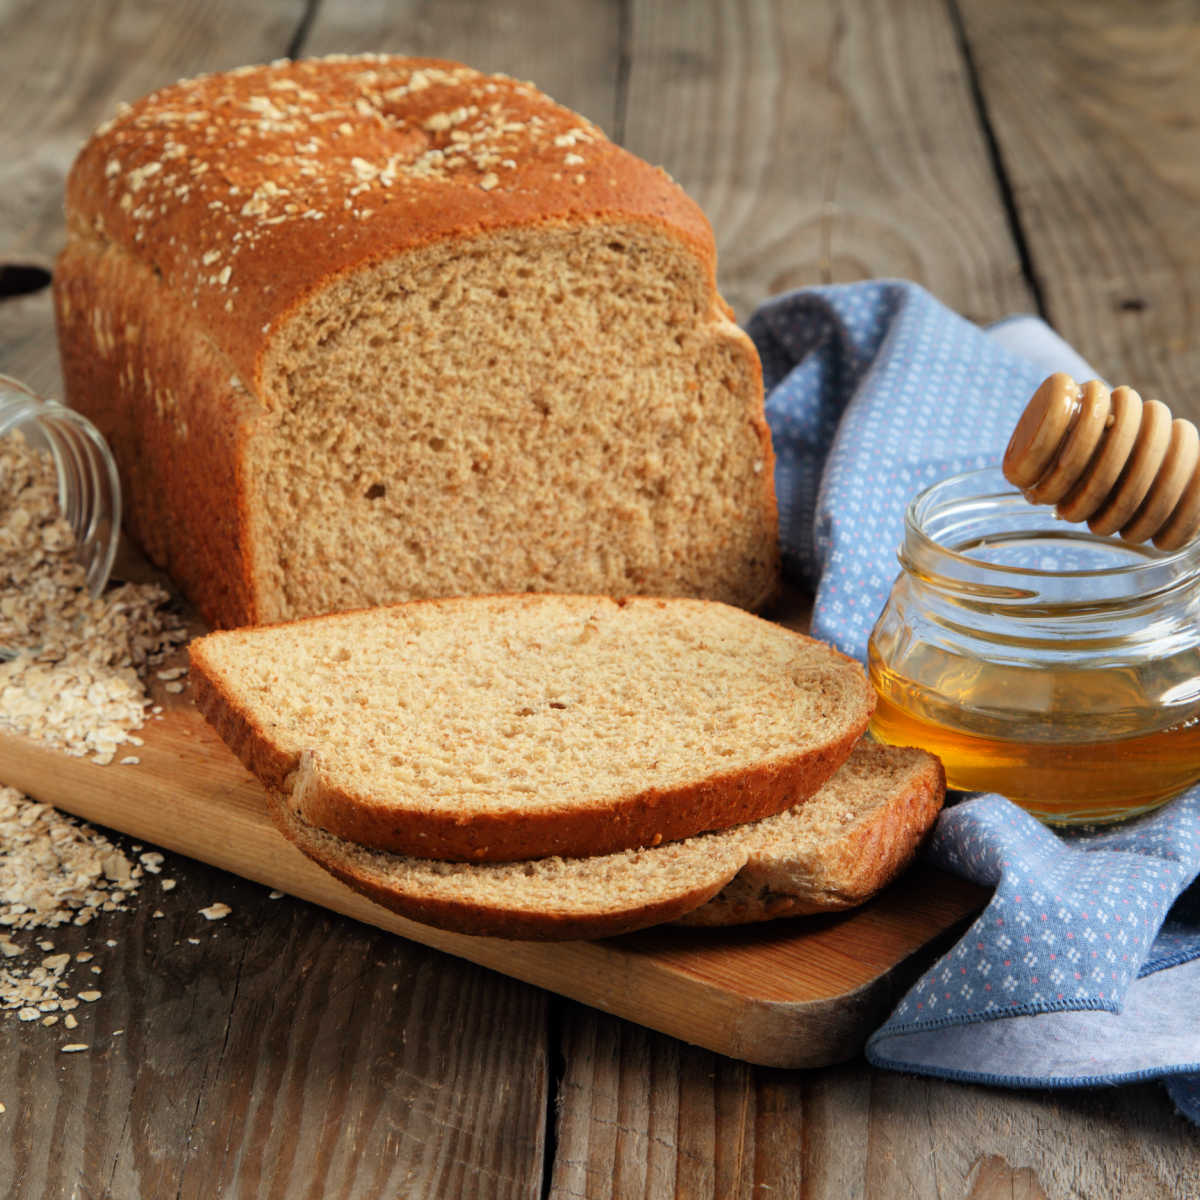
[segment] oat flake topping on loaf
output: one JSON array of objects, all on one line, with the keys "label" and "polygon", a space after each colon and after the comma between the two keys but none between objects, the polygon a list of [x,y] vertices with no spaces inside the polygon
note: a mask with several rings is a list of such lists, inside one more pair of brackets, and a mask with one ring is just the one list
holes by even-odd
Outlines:
[{"label": "oat flake topping on loaf", "polygon": [[441,61],[380,56],[277,63],[179,83],[126,107],[85,145],[67,181],[68,242],[54,276],[67,399],[94,419],[113,445],[127,492],[130,531],[217,625],[243,624],[399,600],[482,591],[562,591],[700,595],[755,608],[774,591],[778,561],[771,453],[757,356],[716,291],[714,238],[700,210],[666,174],[611,143],[597,127],[524,83]]},{"label": "oat flake topping on loaf", "polygon": [[[713,254],[708,222],[662,171],[640,164],[583,117],[550,101],[531,84],[438,60],[366,55],[279,62],[184,80],[119,109],[86,146],[68,181],[68,212],[75,227],[148,255],[167,284],[216,322],[240,331],[252,310],[267,329],[312,283],[307,263],[320,260],[335,272],[376,254],[382,246],[417,245],[445,236],[535,220],[582,218],[612,209],[660,219],[665,214],[702,253]],[[304,240],[304,263],[289,271],[298,233]],[[628,179],[631,162],[645,168],[636,181]],[[240,360],[244,377],[254,378],[250,362]],[[484,195],[462,199],[464,185]]]}]

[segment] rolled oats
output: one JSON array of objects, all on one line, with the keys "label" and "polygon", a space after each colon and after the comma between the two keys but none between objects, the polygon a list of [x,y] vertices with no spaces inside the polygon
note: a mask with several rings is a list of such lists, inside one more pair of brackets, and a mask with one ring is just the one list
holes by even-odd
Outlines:
[{"label": "rolled oats", "polygon": [[75,560],[75,539],[57,504],[57,475],[48,455],[33,448],[17,433],[0,439],[0,651],[12,657],[0,662],[0,724],[73,754],[107,764],[145,719],[151,704],[141,677],[161,666],[168,655],[187,639],[183,622],[166,608],[170,595],[157,584],[120,584],[94,598],[88,591],[83,567]]}]

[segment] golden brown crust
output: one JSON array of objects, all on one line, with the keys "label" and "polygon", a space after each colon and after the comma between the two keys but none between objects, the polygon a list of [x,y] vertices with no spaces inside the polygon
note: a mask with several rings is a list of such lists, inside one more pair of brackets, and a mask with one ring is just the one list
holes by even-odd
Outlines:
[{"label": "golden brown crust", "polygon": [[269,801],[271,815],[282,832],[320,866],[372,900],[421,923],[462,933],[526,939],[594,938],[610,936],[666,922],[702,926],[720,926],[838,910],[864,902],[903,871],[940,808],[945,786],[939,762],[925,752],[860,743],[848,768],[851,779],[872,792],[873,810],[846,830],[819,834],[786,816],[717,833],[627,855],[498,865],[446,864],[366,850],[314,828],[294,812],[288,797],[273,792]]},{"label": "golden brown crust", "polygon": [[[303,819],[327,833],[360,845],[420,858],[467,862],[504,862],[552,856],[579,858],[663,843],[754,821],[786,810],[816,792],[845,761],[865,731],[876,700],[859,664],[826,646],[833,664],[842,663],[853,694],[842,697],[842,723],[837,735],[807,751],[750,770],[715,774],[688,787],[647,790],[594,807],[539,811],[513,810],[449,814],[431,809],[413,813],[370,806],[320,777],[319,748],[313,748],[314,774],[304,782]],[[293,795],[300,755],[283,751],[216,679],[206,657],[206,638],[189,646],[191,691],[199,711],[269,792]],[[464,602],[459,598],[412,602],[431,609],[453,609]],[[534,604],[555,600],[554,596],[506,597],[505,601]],[[350,620],[354,613],[331,618],[307,618],[274,626],[284,628],[316,620]],[[665,604],[690,602],[636,598],[629,603]],[[608,598],[593,597],[594,602],[612,603]]]},{"label": "golden brown crust", "polygon": [[75,241],[59,258],[54,277],[58,335],[66,393],[73,406],[91,419],[112,446],[121,478],[125,527],[154,563],[170,573],[209,624],[234,625],[254,623],[259,617],[250,566],[250,532],[242,456],[247,427],[262,414],[260,408],[239,386],[230,363],[199,331],[191,313],[172,292],[159,287],[152,271],[115,249]]},{"label": "golden brown crust", "polygon": [[[747,862],[732,882],[705,905],[679,919],[680,925],[721,926],[756,922],[783,917],[835,911],[857,906],[889,884],[908,866],[942,808],[946,785],[943,765],[935,756],[911,749],[910,754],[921,756],[921,765],[900,794],[848,828],[841,838],[821,848],[819,860],[809,866],[807,876],[791,868],[785,853],[765,853]],[[885,747],[886,753],[903,753],[905,748]]]},{"label": "golden brown crust", "polygon": [[271,793],[268,806],[272,819],[285,837],[322,868],[365,897],[414,921],[462,934],[525,940],[575,940],[611,937],[671,921],[704,903],[722,887],[722,879],[707,878],[692,887],[631,908],[623,907],[617,896],[610,911],[576,912],[517,907],[499,908],[464,898],[436,897],[390,883],[358,866],[352,857],[331,846],[331,838],[314,836],[314,831],[293,813],[284,797]]},{"label": "golden brown crust", "polygon": [[264,358],[275,333],[304,298],[356,268],[447,238],[467,237],[504,228],[613,220],[641,222],[667,231],[693,247],[716,286],[712,232],[699,208],[662,172],[613,144],[592,124],[524,83],[439,60],[365,56],[284,62],[182,81],[126,107],[84,146],[67,179],[67,213],[72,236],[112,242],[159,274],[164,288],[185,298],[208,337],[227,354],[240,377],[270,406],[276,398],[262,393]]},{"label": "golden brown crust", "polygon": [[304,813],[310,822],[346,840],[400,854],[451,861],[500,862],[550,856],[589,857],[628,848],[649,846],[752,821],[790,808],[815,792],[844,761],[866,724],[803,757],[734,774],[715,776],[690,787],[674,789],[649,789],[593,810],[575,809],[570,814],[520,811],[476,813],[467,818],[432,811],[414,815],[364,808],[342,790],[328,785],[305,796]]}]

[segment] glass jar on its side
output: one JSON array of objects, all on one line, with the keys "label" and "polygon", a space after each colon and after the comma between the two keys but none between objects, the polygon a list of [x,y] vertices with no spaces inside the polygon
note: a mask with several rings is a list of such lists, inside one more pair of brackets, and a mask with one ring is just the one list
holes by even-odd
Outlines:
[{"label": "glass jar on its side", "polygon": [[0,438],[19,433],[34,450],[46,453],[53,464],[57,478],[59,506],[76,539],[77,557],[85,571],[87,585],[92,595],[98,595],[108,583],[119,540],[121,516],[121,491],[115,463],[105,439],[85,416],[61,404],[41,397],[17,381],[0,374]]},{"label": "glass jar on its side", "polygon": [[924,491],[909,506],[900,560],[903,569],[870,638],[869,671],[879,699],[871,730],[879,741],[921,746],[941,756],[952,788],[1000,792],[1049,823],[1064,824],[1117,821],[1155,807],[1200,779],[1200,542],[1170,554],[1091,533],[1057,519],[1049,508],[1031,505],[993,469],[954,476]]}]

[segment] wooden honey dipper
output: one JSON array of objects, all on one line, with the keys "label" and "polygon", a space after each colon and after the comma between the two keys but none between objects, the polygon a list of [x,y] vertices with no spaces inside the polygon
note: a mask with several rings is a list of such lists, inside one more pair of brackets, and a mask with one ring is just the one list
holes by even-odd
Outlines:
[{"label": "wooden honey dipper", "polygon": [[1098,536],[1117,533],[1128,542],[1151,541],[1163,551],[1178,550],[1200,534],[1200,435],[1192,422],[1172,416],[1168,408],[1156,399],[1145,402],[1128,386],[1110,390],[1095,379],[1080,386],[1069,376],[1058,372],[1044,381],[1030,401],[1014,429],[1002,463],[1003,475],[1034,503],[1055,505],[1057,515],[1070,522],[1087,521],[1089,529]]}]

